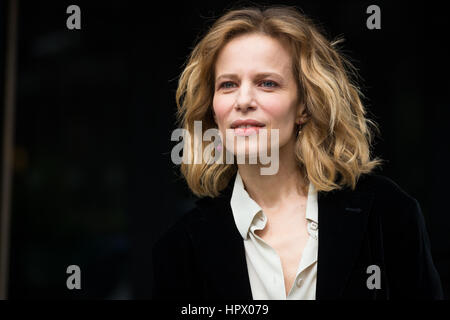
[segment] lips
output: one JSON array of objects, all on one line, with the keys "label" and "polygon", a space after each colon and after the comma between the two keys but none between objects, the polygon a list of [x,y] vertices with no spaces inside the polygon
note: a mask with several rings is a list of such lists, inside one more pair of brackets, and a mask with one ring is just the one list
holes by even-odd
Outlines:
[{"label": "lips", "polygon": [[265,125],[265,124],[253,119],[247,119],[245,120],[238,120],[234,121],[231,125],[231,128],[235,130],[234,131],[235,135],[247,136],[258,133],[259,129],[266,126]]},{"label": "lips", "polygon": [[232,129],[240,127],[263,127],[266,125],[254,119],[247,119],[245,120],[236,120],[232,122],[231,127]]}]

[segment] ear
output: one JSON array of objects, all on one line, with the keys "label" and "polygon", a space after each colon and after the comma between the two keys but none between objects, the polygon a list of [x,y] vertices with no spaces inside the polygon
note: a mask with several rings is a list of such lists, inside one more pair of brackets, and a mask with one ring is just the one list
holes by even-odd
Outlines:
[{"label": "ear", "polygon": [[298,124],[306,123],[309,118],[309,116],[307,112],[306,108],[304,104],[300,104],[298,107],[298,110],[295,122]]}]

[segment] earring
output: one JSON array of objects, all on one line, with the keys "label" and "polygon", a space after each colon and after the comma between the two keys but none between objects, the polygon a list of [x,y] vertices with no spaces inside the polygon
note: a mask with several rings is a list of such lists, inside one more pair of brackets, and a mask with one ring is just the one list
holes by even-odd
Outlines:
[{"label": "earring", "polygon": [[300,122],[300,124],[298,124],[297,131],[297,136],[300,135],[300,134],[302,130],[303,126]]}]

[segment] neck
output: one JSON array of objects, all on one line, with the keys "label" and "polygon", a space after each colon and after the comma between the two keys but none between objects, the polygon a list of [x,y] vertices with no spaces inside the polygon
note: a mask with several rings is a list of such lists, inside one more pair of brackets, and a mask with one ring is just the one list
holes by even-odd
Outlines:
[{"label": "neck", "polygon": [[289,140],[291,141],[279,150],[279,169],[277,173],[273,175],[260,175],[261,164],[238,164],[239,173],[243,181],[245,187],[251,198],[257,202],[261,206],[268,208],[273,208],[278,206],[289,199],[307,196],[309,184],[301,172],[294,154],[295,144],[295,140]]}]

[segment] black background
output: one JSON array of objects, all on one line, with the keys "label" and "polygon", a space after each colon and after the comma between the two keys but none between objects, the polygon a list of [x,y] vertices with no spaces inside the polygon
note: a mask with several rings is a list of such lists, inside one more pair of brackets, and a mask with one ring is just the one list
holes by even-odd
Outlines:
[{"label": "black background", "polygon": [[[238,4],[251,4],[255,2],[205,1],[174,2],[166,1],[151,7],[143,1],[22,1],[19,7],[19,20],[15,128],[15,160],[12,195],[9,298],[117,299],[151,299],[151,246],[160,233],[192,206],[194,199],[170,159],[170,152],[175,143],[170,141],[170,135],[175,126],[175,89],[183,64],[198,38],[224,10]],[[386,160],[382,173],[392,179],[421,203],[431,241],[433,256],[448,299],[450,287],[450,220],[447,197],[449,180],[448,165],[449,91],[447,38],[448,20],[441,2],[371,1],[314,1],[257,2],[263,4],[296,5],[323,27],[329,39],[344,36],[344,53],[351,57],[363,80],[361,84],[369,117],[379,123],[382,135],[375,140],[374,154]],[[79,265],[82,273],[82,290],[66,289],[66,267],[73,264]],[[68,30],[66,7],[75,3],[81,7],[81,30]],[[376,3],[381,9],[381,30],[368,30],[366,7]],[[1,5],[1,44],[5,44],[7,6],[5,0]],[[5,69],[5,53],[0,51],[2,75]]]}]

